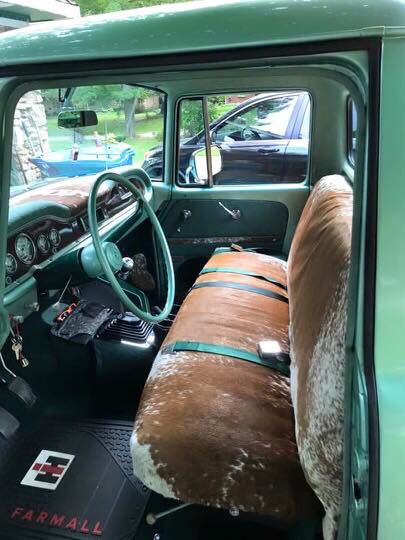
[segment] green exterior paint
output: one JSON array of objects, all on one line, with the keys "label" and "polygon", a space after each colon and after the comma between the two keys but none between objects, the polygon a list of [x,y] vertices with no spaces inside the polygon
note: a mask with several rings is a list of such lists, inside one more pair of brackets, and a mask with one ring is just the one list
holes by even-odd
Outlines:
[{"label": "green exterior paint", "polygon": [[204,51],[264,45],[318,41],[327,39],[405,33],[405,14],[402,0],[369,0],[365,1],[341,0],[305,0],[298,2],[294,0],[203,0],[193,3],[183,3],[92,17],[31,27],[18,32],[10,32],[0,37],[0,65],[69,61],[165,54],[198,51]]},{"label": "green exterior paint", "polygon": [[380,434],[381,453],[380,460],[380,497],[379,538],[384,540],[405,538],[405,518],[403,508],[405,497],[405,484],[402,467],[405,454],[405,341],[404,331],[405,325],[405,251],[404,236],[405,194],[404,189],[405,153],[402,148],[405,137],[405,122],[403,118],[405,111],[405,39],[395,39],[384,41],[382,73],[380,130],[380,168],[378,190],[377,277],[376,290],[375,357],[376,376],[379,400]]}]

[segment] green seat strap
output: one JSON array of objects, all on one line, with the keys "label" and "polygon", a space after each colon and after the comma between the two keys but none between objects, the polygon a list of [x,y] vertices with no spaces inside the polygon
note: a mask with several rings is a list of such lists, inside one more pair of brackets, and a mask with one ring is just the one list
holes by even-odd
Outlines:
[{"label": "green seat strap", "polygon": [[199,352],[226,356],[242,360],[260,365],[277,371],[286,376],[290,376],[290,369],[288,364],[289,360],[289,355],[286,353],[282,353],[274,354],[274,357],[263,359],[258,354],[232,347],[203,342],[189,341],[177,341],[164,347],[161,352],[163,353],[173,353],[181,351]]},{"label": "green seat strap", "polygon": [[245,284],[236,283],[224,281],[217,281],[213,282],[204,282],[196,283],[190,290],[211,287],[220,287],[234,289],[242,290],[258,294],[272,298],[287,303],[289,302],[288,298],[285,296],[269,290],[255,287]]},{"label": "green seat strap", "polygon": [[243,252],[258,253],[260,249],[261,248],[243,248],[242,251],[236,250],[231,247],[219,247],[214,250],[214,254],[224,253],[235,252],[235,251],[239,252]]},{"label": "green seat strap", "polygon": [[287,291],[287,286],[284,284],[270,277],[263,274],[256,273],[246,270],[228,267],[207,267],[202,269],[200,275],[217,272],[226,273],[231,273],[235,274],[244,275],[256,278],[261,279],[278,286],[286,291]]}]

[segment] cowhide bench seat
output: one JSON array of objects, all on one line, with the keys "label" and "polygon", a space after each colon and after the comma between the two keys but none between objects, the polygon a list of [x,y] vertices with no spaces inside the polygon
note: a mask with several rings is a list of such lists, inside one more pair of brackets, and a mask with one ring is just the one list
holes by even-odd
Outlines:
[{"label": "cowhide bench seat", "polygon": [[[166,496],[193,503],[267,514],[292,522],[320,512],[318,502],[306,482],[300,465],[294,434],[294,422],[288,377],[266,367],[222,355],[188,351],[165,352],[171,344],[186,341],[213,343],[256,353],[258,344],[261,340],[278,340],[284,353],[289,351],[288,323],[288,303],[280,299],[239,289],[216,286],[192,289],[183,304],[154,364],[142,397],[132,443],[135,473],[149,488]],[[216,272],[201,275],[195,285],[220,282],[226,285],[245,284],[286,297],[285,291],[276,285],[254,277]],[[285,281],[285,264],[275,259],[267,261],[268,270],[279,279]],[[232,263],[230,253],[214,255],[209,264],[222,264],[226,254]]]},{"label": "cowhide bench seat", "polygon": [[[306,520],[323,514],[321,501],[326,512],[325,538],[332,538],[336,527],[341,497],[343,436],[343,389],[348,268],[350,264],[352,192],[344,178],[332,175],[319,181],[307,202],[295,235],[288,262],[251,252],[214,253],[185,300],[155,361],[145,387],[136,420],[131,446],[135,474],[151,489],[167,497],[186,502],[271,515],[287,523]],[[258,343],[269,340],[278,341],[282,352],[291,354],[291,380],[285,373],[250,360],[257,355]],[[216,344],[219,350],[205,349],[194,344]],[[248,361],[233,355],[232,351],[245,351]]]}]

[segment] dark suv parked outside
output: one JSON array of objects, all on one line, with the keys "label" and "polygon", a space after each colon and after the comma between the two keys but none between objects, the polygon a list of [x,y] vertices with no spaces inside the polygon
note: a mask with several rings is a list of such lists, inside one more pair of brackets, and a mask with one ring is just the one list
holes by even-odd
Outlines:
[{"label": "dark suv parked outside", "polygon": [[[214,178],[215,184],[278,183],[295,183],[304,181],[307,173],[308,150],[310,126],[310,98],[307,92],[293,92],[262,93],[244,101],[212,122],[210,126],[212,142],[221,148],[223,168]],[[180,141],[178,159],[178,182],[182,184],[194,184],[193,176],[190,172],[190,159],[194,151],[204,147],[204,132],[200,131],[197,135]],[[162,147],[158,146],[146,153],[142,167],[154,180],[162,178]],[[185,100],[180,103],[180,123],[181,121],[181,105]]]}]

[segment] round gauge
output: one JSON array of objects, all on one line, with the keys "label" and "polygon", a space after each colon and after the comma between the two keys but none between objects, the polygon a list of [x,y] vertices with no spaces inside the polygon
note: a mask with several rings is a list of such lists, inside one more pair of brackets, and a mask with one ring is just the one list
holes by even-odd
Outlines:
[{"label": "round gauge", "polygon": [[8,274],[14,274],[17,270],[17,262],[15,258],[12,254],[8,253],[6,256],[5,262],[6,272]]},{"label": "round gauge", "polygon": [[34,244],[32,240],[28,235],[24,234],[20,234],[16,239],[15,244],[15,251],[18,258],[25,264],[31,264],[34,260],[36,249]]},{"label": "round gauge", "polygon": [[50,248],[50,242],[48,238],[44,234],[40,234],[37,239],[37,245],[39,250],[44,254],[48,252]]},{"label": "round gauge", "polygon": [[53,246],[57,246],[60,244],[61,240],[60,234],[58,230],[53,228],[53,229],[50,230],[49,235],[49,239],[51,243]]}]

